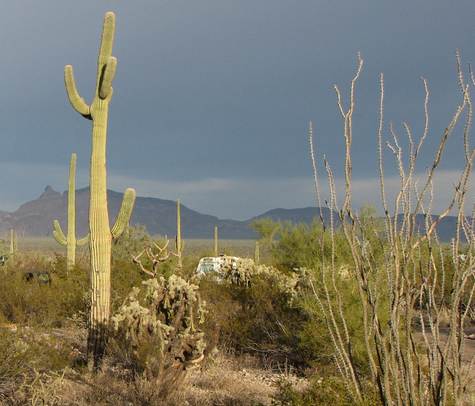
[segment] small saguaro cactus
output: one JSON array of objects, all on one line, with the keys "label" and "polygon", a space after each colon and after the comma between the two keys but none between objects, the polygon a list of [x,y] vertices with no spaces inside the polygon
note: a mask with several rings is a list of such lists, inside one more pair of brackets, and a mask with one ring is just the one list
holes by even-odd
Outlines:
[{"label": "small saguaro cactus", "polygon": [[53,236],[59,244],[67,247],[67,269],[68,273],[75,267],[76,247],[85,245],[89,239],[88,235],[79,239],[76,238],[75,196],[76,192],[75,186],[76,168],[77,155],[74,152],[71,156],[70,163],[68,189],[68,202],[67,233],[67,237],[62,230],[58,220],[54,220],[53,225]]},{"label": "small saguaro cactus", "polygon": [[216,258],[219,254],[218,247],[218,228],[216,225],[214,228],[214,255]]},{"label": "small saguaro cactus", "polygon": [[71,65],[65,66],[64,74],[66,90],[72,107],[84,117],[92,121],[92,145],[90,173],[89,239],[91,270],[90,284],[91,300],[87,349],[89,369],[98,369],[105,349],[107,337],[107,329],[110,317],[111,259],[111,240],[119,237],[128,224],[132,211],[135,199],[135,190],[129,188],[125,192],[121,207],[114,226],[110,228],[107,200],[106,155],[106,143],[109,105],[113,93],[112,82],[116,73],[117,59],[112,54],[115,26],[115,13],[107,12],[104,18],[102,35],[98,59],[95,91],[92,103],[89,106],[79,94],[74,80],[73,69]]},{"label": "small saguaro cactus", "polygon": [[178,261],[178,266],[181,270],[182,266],[182,258],[184,247],[184,240],[182,240],[181,233],[181,208],[180,201],[178,198],[177,203],[177,224],[176,245],[176,249]]},{"label": "small saguaro cactus", "polygon": [[17,250],[17,237],[16,233],[14,229],[10,229],[10,256],[14,256]]},{"label": "small saguaro cactus", "polygon": [[255,249],[254,260],[255,264],[258,265],[260,261],[260,250],[259,241],[256,241],[255,245]]}]

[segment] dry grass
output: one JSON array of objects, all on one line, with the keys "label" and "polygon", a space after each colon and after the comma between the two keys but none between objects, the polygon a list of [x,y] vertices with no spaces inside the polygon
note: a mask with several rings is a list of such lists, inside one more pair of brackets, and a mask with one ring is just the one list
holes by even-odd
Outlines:
[{"label": "dry grass", "polygon": [[144,379],[130,380],[121,375],[121,371],[109,370],[106,366],[104,371],[96,376],[81,373],[68,368],[59,373],[36,372],[30,381],[22,383],[17,398],[11,398],[4,404],[19,405],[26,401],[34,405],[76,405],[80,406],[93,405],[165,405],[176,406],[180,405],[197,406],[216,405],[225,406],[270,405],[277,390],[277,383],[284,379],[290,382],[298,390],[304,390],[308,384],[307,380],[285,372],[278,373],[260,368],[256,360],[250,357],[235,357],[218,353],[207,366],[190,371],[182,387],[182,391],[169,399],[157,399],[154,384]]},{"label": "dry grass", "polygon": [[249,357],[242,357],[236,358],[219,354],[211,365],[202,371],[196,370],[191,372],[184,386],[185,390],[182,398],[184,403],[195,406],[202,405],[254,405],[259,404],[270,405],[271,400],[276,391],[276,383],[283,379],[289,379],[298,388],[304,388],[307,384],[306,380],[284,372],[279,373],[259,368],[255,360]]}]

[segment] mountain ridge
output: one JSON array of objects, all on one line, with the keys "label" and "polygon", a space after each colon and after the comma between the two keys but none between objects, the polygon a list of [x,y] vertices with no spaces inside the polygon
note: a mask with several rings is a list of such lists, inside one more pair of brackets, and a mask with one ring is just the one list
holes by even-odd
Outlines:
[{"label": "mountain ridge", "polygon": [[[247,220],[220,219],[216,216],[201,213],[182,204],[181,208],[182,226],[182,232],[185,238],[213,238],[214,226],[218,226],[220,239],[257,239],[257,234],[251,227],[251,223],[255,220],[267,218],[277,221],[286,221],[294,223],[311,223],[315,218],[319,219],[321,210],[317,207],[307,207],[290,209],[276,208],[268,210]],[[67,201],[68,191],[58,192],[48,185],[38,198],[21,204],[18,209],[12,212],[0,211],[0,232],[4,233],[13,227],[18,233],[30,236],[52,236],[52,221],[57,218],[65,231],[67,230]],[[151,197],[137,196],[135,205],[130,224],[143,224],[151,234],[174,236],[176,232],[176,202],[172,200]],[[89,187],[76,189],[76,228],[78,237],[87,234],[89,197]],[[123,194],[112,190],[108,190],[108,199],[110,222],[114,222],[121,204]],[[455,230],[456,218],[451,215],[442,220],[438,228],[440,238],[444,241],[449,240]],[[323,207],[321,211],[325,223],[329,224],[331,210]],[[423,215],[418,215],[416,219],[419,227],[425,223]],[[334,220],[338,225],[338,216],[334,215]]]}]

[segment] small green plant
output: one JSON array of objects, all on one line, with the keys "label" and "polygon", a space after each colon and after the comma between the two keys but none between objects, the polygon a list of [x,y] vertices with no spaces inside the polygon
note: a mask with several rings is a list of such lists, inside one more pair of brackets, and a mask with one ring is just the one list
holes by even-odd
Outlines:
[{"label": "small green plant", "polygon": [[297,406],[320,405],[349,406],[369,406],[377,404],[377,398],[375,388],[367,384],[367,395],[368,401],[359,403],[355,403],[346,390],[346,382],[339,376],[329,376],[313,377],[306,389],[298,390],[288,381],[284,379],[277,382],[277,390],[273,397],[271,406]]}]

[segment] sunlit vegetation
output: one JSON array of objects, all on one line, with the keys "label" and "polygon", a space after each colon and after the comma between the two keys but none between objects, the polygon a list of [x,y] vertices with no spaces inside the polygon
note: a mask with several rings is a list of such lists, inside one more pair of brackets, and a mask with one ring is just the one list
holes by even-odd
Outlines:
[{"label": "sunlit vegetation", "polygon": [[[472,73],[465,79],[459,54],[457,58],[460,98],[422,183],[416,179],[417,163],[429,133],[429,84],[422,78],[423,134],[417,138],[407,123],[402,126],[408,150],[402,149],[402,136],[384,122],[384,77],[380,77],[379,128],[375,138],[379,169],[382,215],[378,206],[352,207],[353,114],[356,107],[356,87],[364,62],[358,54],[356,71],[350,85],[347,103],[338,86],[334,89],[345,142],[343,195],[338,196],[332,167],[314,142],[311,123],[308,138],[317,207],[329,209],[329,217],[322,214],[310,224],[293,224],[261,219],[251,224],[259,235],[259,241],[221,241],[216,227],[213,241],[187,241],[177,201],[176,239],[149,235],[145,227],[128,225],[136,194],[131,188],[127,190],[116,222],[111,228],[108,217],[105,148],[108,110],[117,60],[112,55],[116,16],[110,12],[105,15],[94,99],[89,106],[77,91],[71,66],[65,67],[65,82],[72,107],[92,122],[91,193],[89,234],[80,239],[75,236],[75,154],[71,159],[67,233],[55,221],[54,238],[67,249],[65,255],[56,253],[53,238],[21,244],[12,229],[11,242],[3,241],[0,248],[7,257],[0,269],[0,404],[93,405],[320,405],[445,405],[474,404],[471,359],[475,351],[469,330],[475,321],[472,301],[475,290],[475,217],[466,200],[475,151],[471,143],[472,109],[471,90],[475,83]],[[441,213],[432,214],[433,185],[445,147],[459,129],[463,147],[460,176],[451,196],[443,196],[448,208]],[[387,191],[383,148],[389,148],[400,176],[400,189]],[[457,217],[457,228],[450,243],[439,242],[437,226],[450,212]],[[219,270],[198,276],[196,270],[201,257],[223,255]],[[322,200],[322,178],[328,183],[329,197]],[[423,228],[416,221],[417,214],[424,216]]]}]

